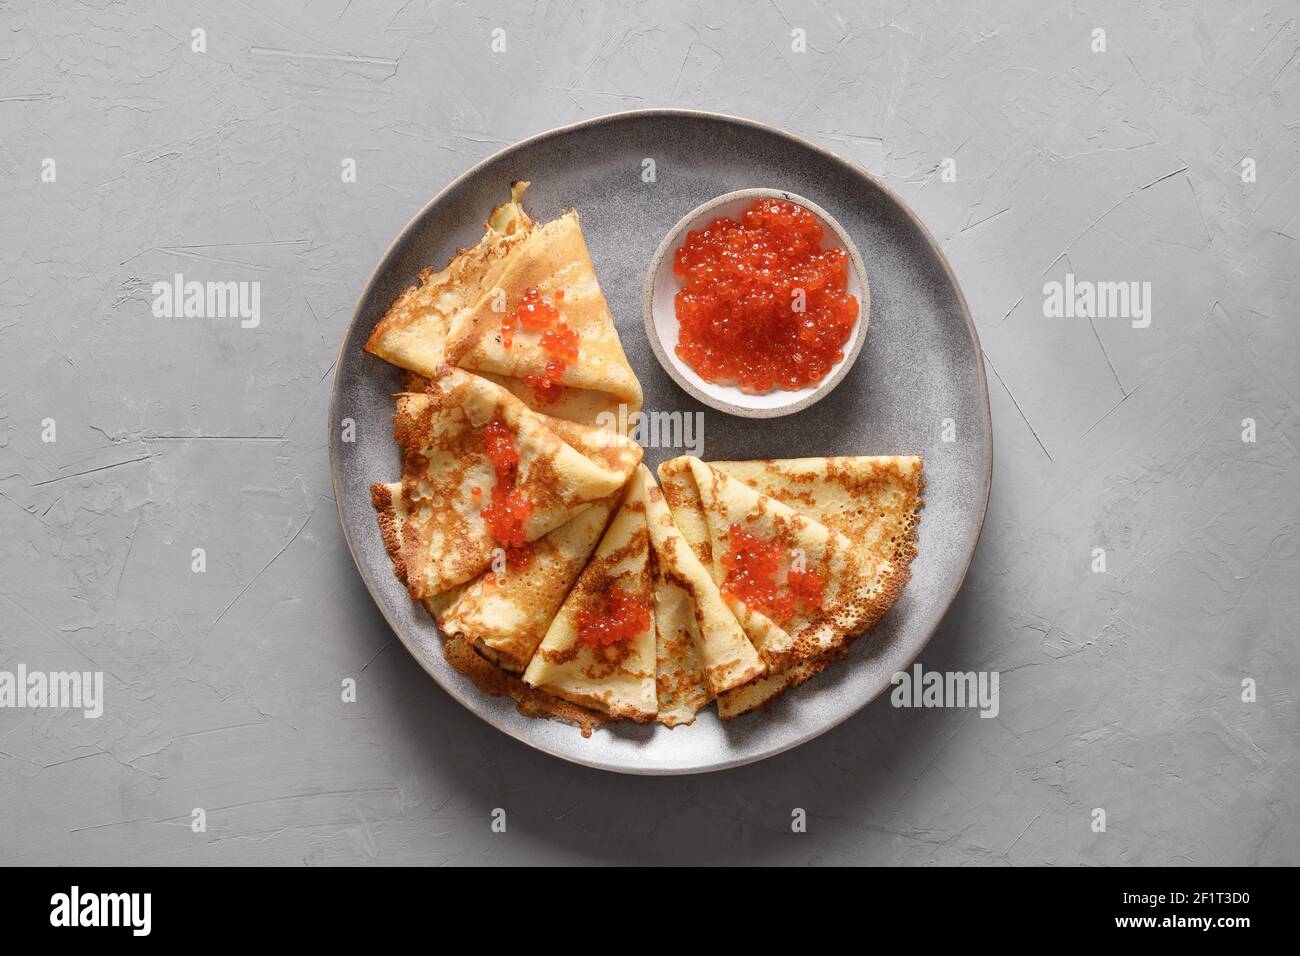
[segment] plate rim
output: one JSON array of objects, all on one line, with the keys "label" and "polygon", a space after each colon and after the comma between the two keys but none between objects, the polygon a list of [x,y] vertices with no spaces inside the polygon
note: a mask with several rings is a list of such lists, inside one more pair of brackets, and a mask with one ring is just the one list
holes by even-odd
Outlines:
[{"label": "plate rim", "polygon": [[838,727],[880,697],[889,685],[884,686],[824,726],[764,752],[702,766],[647,769],[597,760],[585,760],[519,735],[473,705],[470,694],[461,694],[430,668],[393,619],[359,562],[344,518],[339,493],[338,440],[336,427],[339,398],[338,381],[346,347],[360,319],[363,307],[379,281],[381,269],[397,247],[405,242],[434,206],[458,186],[504,156],[525,147],[586,128],[637,118],[704,119],[740,126],[794,142],[843,167],[883,192],[919,231],[931,249],[955,293],[961,315],[979,358],[976,368],[984,418],[987,422],[985,492],[980,508],[979,523],[962,570],[942,604],[944,609],[905,665],[909,669],[932,640],[968,577],[987,519],[993,472],[993,437],[990,399],[981,343],[965,294],[946,255],[923,220],[893,188],[858,164],[806,138],[764,122],[717,111],[664,107],[650,107],[614,112],[550,128],[497,149],[453,178],[417,210],[381,253],[360,292],[336,354],[325,425],[332,490],[342,536],[357,573],[388,626],[404,648],[440,688],[479,719],[527,747],[575,765],[632,776],[681,776],[717,772],[759,762],[792,750]]}]

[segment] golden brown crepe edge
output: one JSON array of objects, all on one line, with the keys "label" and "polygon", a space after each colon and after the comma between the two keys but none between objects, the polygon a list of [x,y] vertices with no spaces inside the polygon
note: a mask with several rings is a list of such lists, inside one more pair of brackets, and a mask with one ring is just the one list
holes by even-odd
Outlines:
[{"label": "golden brown crepe edge", "polygon": [[921,463],[916,485],[915,504],[910,510],[910,519],[906,524],[903,536],[896,542],[889,558],[891,570],[878,595],[871,603],[866,616],[869,620],[861,626],[860,630],[848,636],[847,640],[819,656],[802,662],[782,671],[758,676],[755,682],[787,680],[775,684],[771,693],[740,709],[723,713],[723,696],[744,690],[749,684],[743,685],[719,695],[719,717],[724,720],[730,720],[761,708],[769,708],[787,691],[802,684],[834,662],[846,656],[851,645],[862,633],[873,628],[896,602],[911,577],[911,564],[917,554],[916,541],[923,507],[926,482],[924,471],[924,459]]},{"label": "golden brown crepe edge", "polygon": [[[385,483],[371,483],[371,501],[376,513],[385,549],[392,563],[395,576],[410,591],[406,565],[401,553],[401,544],[399,527],[391,488]],[[412,594],[412,600],[418,599]]]}]

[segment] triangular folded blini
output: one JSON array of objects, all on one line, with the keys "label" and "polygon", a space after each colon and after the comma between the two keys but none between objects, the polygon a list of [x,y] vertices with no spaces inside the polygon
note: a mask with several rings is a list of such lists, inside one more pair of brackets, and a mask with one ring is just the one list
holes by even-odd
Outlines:
[{"label": "triangular folded blini", "polygon": [[446,362],[445,343],[450,323],[458,314],[474,305],[499,277],[511,252],[535,226],[522,207],[521,199],[528,182],[512,183],[512,199],[494,210],[485,225],[484,235],[475,246],[461,250],[444,269],[436,273],[429,269],[421,271],[418,285],[406,289],[376,325],[364,348],[386,361],[423,376],[433,377]]},{"label": "triangular folded blini", "polygon": [[[447,636],[461,635],[481,654],[508,671],[522,672],[546,633],[549,625],[600,539],[610,517],[622,500],[625,488],[619,490],[582,511],[535,542],[528,560],[512,562],[494,561],[494,569],[450,591],[425,599],[425,605]],[[594,428],[540,414],[542,422],[575,450],[621,474],[628,466],[628,456],[637,454],[623,437],[604,428]]]},{"label": "triangular folded blini", "polygon": [[[662,463],[658,470],[666,501],[682,536],[719,586],[724,582],[724,576],[715,562],[715,551],[709,519],[692,464],[697,458],[680,457]],[[789,636],[762,614],[756,612],[744,613],[730,600],[728,602],[751,642],[760,653],[769,675],[785,667],[784,658],[774,654],[772,650],[790,642]]]},{"label": "triangular folded blini", "polygon": [[[460,251],[442,271],[422,270],[418,285],[406,289],[376,325],[364,349],[393,364],[431,378],[445,362],[470,370],[508,389],[533,409],[588,425],[621,423],[620,406],[629,414],[641,409],[641,388],[625,357],[574,211],[540,227],[526,214],[521,201],[529,182],[516,182],[511,185],[511,200],[494,209],[477,244]],[[531,301],[555,309],[555,321],[528,328],[517,309]],[[550,317],[545,308],[527,311],[529,316]],[[510,317],[513,333],[503,334],[502,320]],[[556,334],[546,338],[544,324]]]},{"label": "triangular folded blini", "polygon": [[640,468],[593,556],[565,600],[523,675],[525,684],[616,718],[647,722],[657,715],[654,597],[649,558],[649,539],[646,518],[646,472]]},{"label": "triangular folded blini", "polygon": [[679,531],[703,565],[712,573],[713,555],[707,519],[690,464],[693,458],[684,456],[665,461],[658,466],[658,474],[664,496]]},{"label": "triangular folded blini", "polygon": [[888,562],[857,552],[846,537],[692,457],[686,461],[699,504],[686,513],[702,514],[707,528],[712,572],[719,589],[772,673],[808,661],[841,647],[846,639],[873,625],[893,601],[903,581]]},{"label": "triangular folded blini", "polygon": [[710,466],[815,519],[849,538],[857,549],[865,549],[894,563],[896,567],[906,567],[915,556],[915,536],[923,503],[923,460],[918,456],[835,456],[815,458],[709,462]]},{"label": "triangular folded blini", "polygon": [[534,228],[510,252],[504,267],[472,307],[457,314],[449,326],[446,345],[447,361],[498,381],[537,411],[589,424],[609,424],[624,420],[643,405],[641,387],[626,358],[583,237],[576,212],[570,211],[556,220]]},{"label": "triangular folded blini", "polygon": [[452,596],[451,601],[441,601],[442,595],[426,600],[426,605],[446,636],[462,635],[487,658],[507,670],[518,673],[526,668],[560,607],[600,539],[612,512],[617,508],[622,494],[617,492],[587,508],[534,543],[531,558],[515,568],[506,563],[500,572],[493,570],[447,594]]},{"label": "triangular folded blini", "polygon": [[765,671],[765,667],[718,590],[710,571],[703,565],[677,527],[661,489],[643,466],[634,480],[645,480],[657,638],[658,721],[669,726],[693,722],[696,712],[717,695],[748,682]]},{"label": "triangular folded blini", "polygon": [[[891,563],[894,575],[906,581],[916,552],[915,539],[923,501],[924,478],[922,458],[914,456],[855,456],[751,461],[713,462],[709,465],[818,520],[851,540],[856,548]],[[840,652],[834,652],[762,677],[719,700],[719,710],[724,719],[756,709],[825,668]]]},{"label": "triangular folded blini", "polygon": [[424,393],[398,394],[394,433],[402,454],[401,495],[394,496],[389,485],[373,485],[372,496],[395,572],[417,601],[441,593],[486,571],[499,548],[513,561],[526,558],[530,544],[623,486],[641,459],[641,447],[612,431],[590,428],[586,433],[600,454],[594,457],[582,454],[507,391],[482,378],[454,368],[443,367]]}]

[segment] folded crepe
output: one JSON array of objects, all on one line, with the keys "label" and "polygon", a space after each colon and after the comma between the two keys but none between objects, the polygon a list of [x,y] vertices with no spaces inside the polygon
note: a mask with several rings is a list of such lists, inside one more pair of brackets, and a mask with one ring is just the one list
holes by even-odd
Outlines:
[{"label": "folded crepe", "polygon": [[[812,517],[851,540],[855,549],[888,561],[904,583],[910,576],[910,564],[916,554],[915,541],[924,491],[923,460],[915,456],[857,456],[817,458],[713,462],[709,465]],[[841,648],[820,657],[762,677],[720,699],[719,708],[723,719],[753,710],[808,679],[844,653]]]},{"label": "folded crepe", "polygon": [[617,718],[646,722],[654,719],[657,712],[654,601],[646,511],[648,471],[640,467],[621,506],[605,532],[596,551],[559,610],[522,677],[532,687]]},{"label": "folded crepe", "polygon": [[[486,659],[511,672],[523,672],[558,610],[601,537],[609,519],[623,498],[624,488],[595,503],[533,544],[531,557],[520,566],[505,566],[423,601],[447,637],[461,636]],[[542,415],[537,417],[575,450],[620,472],[634,466],[625,459],[638,453],[624,439],[608,431]]]},{"label": "folded crepe", "polygon": [[540,538],[533,546],[532,557],[517,568],[507,566],[503,572],[490,571],[459,588],[425,600],[425,604],[446,636],[463,636],[483,655],[504,669],[517,673],[523,672],[541,642],[557,612],[600,539],[610,517],[622,497],[617,492],[578,513],[574,518]]},{"label": "folded crepe", "polygon": [[[495,377],[537,410],[594,424],[603,412],[617,417],[620,404],[632,412],[641,409],[642,391],[623,351],[582,234],[577,213],[572,211],[551,222],[534,229],[512,250],[492,290],[453,320],[448,332],[446,348],[449,362]],[[545,348],[544,333],[516,329],[512,337],[502,336],[502,319],[533,293],[557,310],[559,322],[577,335],[578,358],[567,362],[558,378],[551,373],[553,357]],[[527,382],[528,376],[543,376],[564,387],[558,402],[538,400],[536,389]]]},{"label": "folded crepe", "polygon": [[[423,393],[398,394],[394,433],[402,454],[402,478],[399,489],[387,484],[372,485],[372,498],[394,570],[416,600],[437,596],[487,570],[498,548],[520,550],[571,519],[584,509],[619,490],[640,461],[641,447],[612,431],[566,422],[557,426],[571,436],[580,434],[593,455],[583,454],[509,392],[480,377],[444,366]],[[497,541],[485,513],[506,498],[516,505],[510,541]],[[498,474],[488,449],[504,440],[516,456],[510,489],[498,489]]]},{"label": "folded crepe", "polygon": [[849,538],[857,549],[866,549],[901,566],[909,565],[915,554],[915,535],[923,500],[924,483],[922,458],[915,456],[834,456],[815,458],[709,462],[710,466],[815,519]]},{"label": "folded crepe", "polygon": [[766,669],[719,592],[714,579],[678,529],[664,495],[643,465],[634,479],[646,482],[646,512],[651,550],[651,574],[654,588],[657,641],[657,676],[658,720],[669,727],[693,722],[696,712],[718,695],[753,680]]},{"label": "folded crepe", "polygon": [[427,377],[433,377],[446,362],[445,341],[452,319],[475,304],[492,285],[503,270],[510,252],[533,230],[534,224],[522,207],[521,198],[529,183],[517,182],[511,185],[512,199],[494,210],[485,224],[484,235],[475,246],[461,250],[442,271],[436,273],[429,267],[420,272],[418,285],[406,289],[376,325],[364,349],[397,366]]},{"label": "folded crepe", "polygon": [[[478,373],[512,392],[533,410],[591,425],[628,420],[618,414],[621,405],[630,413],[641,409],[641,387],[625,356],[582,235],[577,214],[573,211],[538,227],[524,212],[520,200],[529,183],[514,183],[511,201],[495,209],[477,246],[461,251],[441,273],[422,273],[420,286],[407,290],[379,322],[365,348],[383,359],[428,377],[444,362]],[[576,357],[567,358],[559,375],[543,331],[516,328],[510,336],[502,335],[502,320],[530,297],[535,295],[558,312],[558,322],[575,337]],[[560,389],[538,389],[538,380],[554,382]]]},{"label": "folded crepe", "polygon": [[[875,624],[895,599],[907,579],[889,561],[855,550],[852,540],[693,457],[665,463],[660,469],[667,497],[679,527],[711,571],[723,595],[772,675],[840,652],[848,638]],[[729,695],[743,696],[740,688],[719,696],[719,713],[727,717],[743,711],[728,705]],[[765,561],[773,566],[765,573]]]}]

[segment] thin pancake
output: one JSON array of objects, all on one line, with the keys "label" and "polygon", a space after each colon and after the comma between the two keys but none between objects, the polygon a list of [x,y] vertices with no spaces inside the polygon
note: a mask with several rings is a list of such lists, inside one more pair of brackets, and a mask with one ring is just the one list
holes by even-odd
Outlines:
[{"label": "thin pancake", "polygon": [[583,455],[548,427],[545,418],[531,411],[511,394],[480,377],[446,366],[424,393],[401,393],[397,398],[395,436],[403,454],[400,502],[386,485],[373,486],[372,495],[394,568],[416,600],[436,595],[478,575],[488,567],[498,546],[482,513],[490,503],[497,478],[484,441],[485,425],[499,422],[509,432],[518,455],[516,487],[533,507],[523,523],[523,538],[530,542],[555,529],[587,507],[620,489],[639,461],[641,449],[615,433],[601,429],[589,429],[590,440],[603,450],[596,458]]},{"label": "thin pancake", "polygon": [[[532,230],[510,253],[501,272],[473,307],[460,313],[450,322],[445,349],[449,363],[492,377],[538,411],[591,424],[601,423],[605,414],[617,416],[621,404],[630,412],[641,409],[642,395],[639,383],[628,363],[599,283],[575,211]],[[501,333],[502,318],[518,306],[532,289],[558,310],[560,320],[578,336],[578,358],[568,363],[558,381],[565,388],[559,403],[540,403],[524,380],[527,375],[546,376],[553,359],[543,346],[543,333],[517,328],[508,347]]]},{"label": "thin pancake", "polygon": [[743,686],[734,689],[718,697],[718,711],[720,719],[729,720],[759,708],[773,701],[786,691],[798,686],[844,656],[847,649],[845,645],[778,672],[765,674]]},{"label": "thin pancake", "polygon": [[664,496],[679,531],[703,565],[711,570],[713,558],[707,520],[690,465],[692,458],[683,456],[663,462],[657,469]]},{"label": "thin pancake", "polygon": [[[725,575],[717,559],[726,552],[725,542],[717,545],[694,466],[699,460],[691,457],[681,457],[662,463],[659,467],[664,493],[677,526],[697,557],[713,576],[716,584],[721,585]],[[790,665],[781,649],[792,644],[793,638],[766,616],[729,600],[728,603],[751,642],[759,652],[769,674],[774,674]]]},{"label": "thin pancake", "polygon": [[698,710],[717,695],[754,679],[766,669],[719,592],[715,581],[679,531],[662,491],[643,466],[634,480],[645,480],[657,637],[657,682],[659,721],[669,726],[692,722]]},{"label": "thin pancake", "polygon": [[[694,458],[688,462],[707,526],[713,558],[711,570],[727,601],[770,670],[778,671],[812,659],[843,645],[847,637],[873,625],[892,602],[902,582],[890,563],[856,552],[848,538]],[[823,583],[820,601],[814,604],[799,599],[785,612],[751,606],[740,591],[726,584],[726,562],[731,550],[730,529],[734,526],[768,544],[777,544],[779,565],[774,579],[778,594],[793,593],[786,579],[796,561]]]},{"label": "thin pancake", "polygon": [[446,636],[463,635],[493,662],[510,671],[522,673],[541,642],[557,612],[600,539],[612,512],[616,509],[622,494],[616,493],[590,506],[534,543],[532,557],[519,568],[506,566],[501,572],[490,571],[456,591],[450,605],[440,608],[436,598],[425,601]]},{"label": "thin pancake", "polygon": [[395,576],[405,585],[408,577],[403,554],[403,530],[409,517],[409,503],[402,493],[402,483],[398,481],[393,483],[372,483],[371,488],[372,505],[376,511],[385,547],[393,564]]},{"label": "thin pancake", "polygon": [[[624,497],[622,489],[584,510],[564,524],[543,536],[534,544],[532,557],[521,567],[489,571],[470,582],[424,601],[446,635],[460,634],[467,637],[476,650],[501,667],[514,672],[522,672],[545,635],[552,619],[599,541],[611,515]],[[641,448],[610,432],[543,415],[537,416],[569,446],[618,473],[631,473],[641,458]]]},{"label": "thin pancake", "polygon": [[535,227],[520,203],[528,182],[512,183],[512,199],[496,208],[485,225],[484,235],[475,246],[461,250],[442,271],[435,273],[429,267],[420,272],[418,285],[406,289],[375,327],[364,349],[389,362],[426,377],[433,377],[445,362],[445,340],[450,323],[458,314],[474,305],[501,274],[510,253]]},{"label": "thin pancake", "polygon": [[710,466],[746,483],[758,491],[812,517],[849,538],[858,549],[865,549],[898,565],[909,565],[915,553],[915,537],[924,486],[922,458],[915,456],[849,456],[841,457],[709,462]]},{"label": "thin pancake", "polygon": [[[599,540],[609,518],[622,499],[621,490],[581,511],[567,522],[543,536],[534,544],[532,557],[517,569],[504,562],[501,571],[488,571],[473,580],[422,600],[447,637],[462,636],[487,659],[507,670],[521,673],[531,658],[555,614]],[[607,432],[544,416],[537,416],[577,451],[620,471],[631,471],[639,460],[640,449]],[[375,486],[376,507],[390,512],[389,535],[395,537],[395,551],[400,556],[402,529],[407,513],[400,482]]]},{"label": "thin pancake", "polygon": [[[913,456],[860,456],[709,463],[712,467],[741,480],[761,492],[815,518],[849,538],[857,549],[890,562],[896,575],[910,576],[910,564],[915,555],[915,540],[924,483],[922,458]],[[763,677],[719,700],[719,710],[724,719],[749,711],[768,702],[822,670],[840,654],[835,652]]]},{"label": "thin pancake", "polygon": [[[524,674],[524,683],[581,705],[605,712],[611,717],[646,722],[656,717],[656,641],[653,610],[654,597],[649,566],[649,540],[646,519],[646,480],[633,480],[623,504],[606,531],[592,559],[565,600]],[[582,640],[584,620],[608,618],[613,600],[627,600],[640,609],[644,624],[636,631],[608,645]],[[642,467],[637,473],[649,477]]]}]

